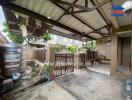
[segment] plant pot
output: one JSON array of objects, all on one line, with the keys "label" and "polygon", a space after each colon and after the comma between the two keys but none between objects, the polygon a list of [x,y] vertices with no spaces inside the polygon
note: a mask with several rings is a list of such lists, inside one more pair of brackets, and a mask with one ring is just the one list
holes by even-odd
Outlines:
[{"label": "plant pot", "polygon": [[49,71],[50,72],[46,71],[45,72],[45,76],[48,80],[48,82],[54,79],[54,73],[53,75],[54,68],[52,66]]}]

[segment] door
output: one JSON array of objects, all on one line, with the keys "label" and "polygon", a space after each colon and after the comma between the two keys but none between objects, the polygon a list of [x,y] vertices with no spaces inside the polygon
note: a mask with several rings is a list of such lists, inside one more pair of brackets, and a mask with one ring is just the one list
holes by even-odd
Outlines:
[{"label": "door", "polygon": [[125,66],[126,67],[131,68],[131,38],[129,37],[124,37],[126,38],[122,38],[121,41],[121,65]]}]

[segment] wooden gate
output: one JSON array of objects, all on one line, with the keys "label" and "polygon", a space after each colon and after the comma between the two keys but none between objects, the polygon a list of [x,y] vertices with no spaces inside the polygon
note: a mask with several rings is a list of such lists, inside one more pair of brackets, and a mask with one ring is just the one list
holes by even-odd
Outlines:
[{"label": "wooden gate", "polygon": [[74,54],[55,54],[55,73],[54,71],[55,77],[56,77],[67,74],[73,72],[74,72]]},{"label": "wooden gate", "polygon": [[85,68],[85,60],[86,62],[85,57],[85,53],[80,53],[79,56],[79,68]]},{"label": "wooden gate", "polygon": [[36,49],[35,52],[35,59],[41,62],[44,62],[46,59],[46,54],[47,50],[43,49]]}]

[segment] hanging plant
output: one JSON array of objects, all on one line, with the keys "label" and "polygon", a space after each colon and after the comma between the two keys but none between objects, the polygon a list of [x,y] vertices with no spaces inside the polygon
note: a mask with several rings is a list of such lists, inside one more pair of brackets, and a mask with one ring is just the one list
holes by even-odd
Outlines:
[{"label": "hanging plant", "polygon": [[24,41],[24,39],[22,35],[18,35],[13,32],[10,32],[10,31],[6,22],[3,22],[3,32],[7,34],[7,35],[13,43],[20,44],[22,44]]},{"label": "hanging plant", "polygon": [[77,47],[75,46],[67,46],[67,50],[72,53],[76,53],[77,51]]},{"label": "hanging plant", "polygon": [[55,52],[59,52],[63,50],[64,47],[62,45],[58,44],[57,43],[54,47]]},{"label": "hanging plant", "polygon": [[49,32],[45,32],[44,34],[43,32],[43,40],[47,42],[47,41],[51,40],[51,34]]},{"label": "hanging plant", "polygon": [[94,41],[89,41],[85,43],[87,44],[83,44],[82,47],[83,49],[92,50],[92,51],[96,49],[96,41],[92,40]]}]

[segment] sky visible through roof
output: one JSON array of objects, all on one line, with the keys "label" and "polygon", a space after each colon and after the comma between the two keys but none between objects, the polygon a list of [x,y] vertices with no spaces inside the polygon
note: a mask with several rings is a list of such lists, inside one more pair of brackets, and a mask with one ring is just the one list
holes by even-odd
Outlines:
[{"label": "sky visible through roof", "polygon": [[10,42],[10,39],[8,38],[6,33],[3,33],[3,22],[5,21],[5,17],[1,6],[0,7],[0,31]]},{"label": "sky visible through roof", "polygon": [[2,25],[5,20],[5,18],[1,5],[0,8],[0,31],[4,30],[3,29],[3,26]]}]

